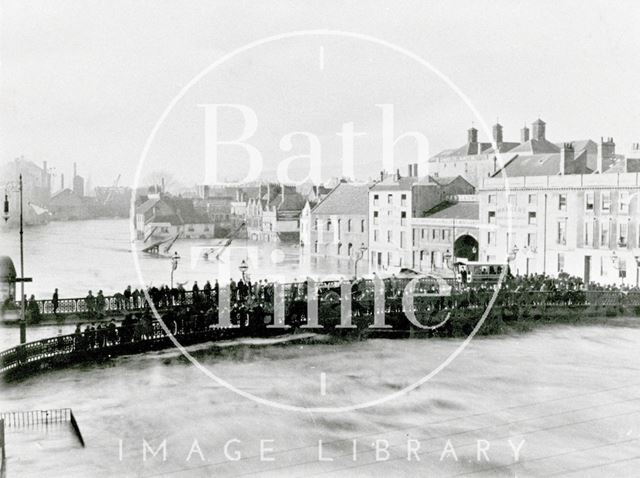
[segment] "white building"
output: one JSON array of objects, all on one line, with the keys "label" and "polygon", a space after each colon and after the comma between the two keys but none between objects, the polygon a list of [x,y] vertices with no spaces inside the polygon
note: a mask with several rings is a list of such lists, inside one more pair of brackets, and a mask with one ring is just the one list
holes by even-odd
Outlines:
[{"label": "white building", "polygon": [[480,208],[480,260],[506,262],[510,252],[515,252],[512,270],[518,274],[538,273],[556,276],[563,271],[582,278],[585,282],[638,284],[640,277],[640,174],[636,173],[563,175],[486,178],[482,181],[478,192]]}]

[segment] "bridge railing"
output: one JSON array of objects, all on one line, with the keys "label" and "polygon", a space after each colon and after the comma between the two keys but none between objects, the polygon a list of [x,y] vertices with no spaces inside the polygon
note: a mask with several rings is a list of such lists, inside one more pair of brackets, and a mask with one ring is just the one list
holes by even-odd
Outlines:
[{"label": "bridge railing", "polygon": [[[588,305],[640,305],[640,291],[604,290],[595,290],[521,291],[503,290],[501,294],[514,296],[541,297],[549,303],[570,301],[570,297],[581,298]],[[79,314],[94,313],[112,315],[130,311],[134,312],[143,310],[147,307],[145,294],[126,300],[123,294],[116,294],[112,296],[104,296],[104,305],[97,303],[95,297],[92,301],[85,298],[71,298],[59,299],[56,314]],[[180,292],[175,290],[169,294],[169,305],[193,305],[193,292],[184,290]],[[384,283],[388,293],[401,294],[408,283],[411,279],[398,279],[391,281],[387,278]],[[54,311],[52,300],[35,300],[41,315],[52,315]],[[353,286],[365,294],[372,295],[375,287],[373,280],[361,280]],[[305,288],[303,281],[299,283],[283,283],[281,286],[286,297],[292,296],[294,290],[301,291]],[[341,280],[317,282],[320,292],[327,289],[339,288]],[[415,291],[418,293],[427,291],[430,281],[422,279]],[[454,293],[464,294],[465,290],[457,290],[457,284],[451,279],[446,279],[447,284],[454,286]],[[490,289],[475,293],[493,293]],[[437,289],[435,279],[430,283]],[[199,295],[204,297],[204,292],[200,289]],[[20,305],[17,301],[14,306],[19,309]]]}]

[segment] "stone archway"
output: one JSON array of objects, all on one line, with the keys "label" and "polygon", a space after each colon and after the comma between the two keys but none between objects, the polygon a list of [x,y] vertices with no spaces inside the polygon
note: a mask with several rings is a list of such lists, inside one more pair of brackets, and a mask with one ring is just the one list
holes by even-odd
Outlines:
[{"label": "stone archway", "polygon": [[470,261],[478,261],[478,242],[472,235],[465,234],[456,239],[454,246],[454,254],[456,258],[464,258]]}]

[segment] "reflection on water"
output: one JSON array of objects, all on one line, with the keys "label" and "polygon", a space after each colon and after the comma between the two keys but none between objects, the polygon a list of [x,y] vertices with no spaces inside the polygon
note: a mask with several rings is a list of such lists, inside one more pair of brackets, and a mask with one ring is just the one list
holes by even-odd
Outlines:
[{"label": "reflection on water", "polygon": [[[28,295],[35,294],[37,298],[49,298],[55,288],[59,288],[61,297],[84,297],[88,290],[103,290],[106,295],[123,290],[126,285],[140,286],[131,251],[128,220],[121,219],[66,222],[53,222],[45,226],[26,228],[25,233],[25,276],[34,278],[32,283],[25,286],[25,291]],[[240,275],[238,267],[243,259],[249,263],[248,275],[254,280],[265,279],[292,280],[296,278],[347,275],[353,272],[353,263],[347,260],[323,259],[302,260],[297,244],[259,243],[235,239],[219,261],[202,259],[202,252],[217,244],[219,240],[178,240],[170,252],[178,251],[182,259],[173,279],[190,287],[195,280],[201,283],[231,274],[236,280]],[[165,257],[158,258],[139,252],[140,265],[145,285],[157,285],[170,282],[170,260]],[[19,237],[17,231],[2,231],[0,235],[0,254],[12,256],[17,268],[19,261]],[[366,272],[365,260],[358,266],[361,272]]]}]

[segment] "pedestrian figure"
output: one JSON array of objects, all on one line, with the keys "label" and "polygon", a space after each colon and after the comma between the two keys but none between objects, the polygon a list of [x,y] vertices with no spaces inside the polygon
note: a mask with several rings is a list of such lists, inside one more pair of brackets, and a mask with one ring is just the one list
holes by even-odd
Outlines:
[{"label": "pedestrian figure", "polygon": [[56,288],[53,295],[52,299],[53,313],[56,314],[57,314],[58,307],[59,303],[59,298],[58,289]]}]

